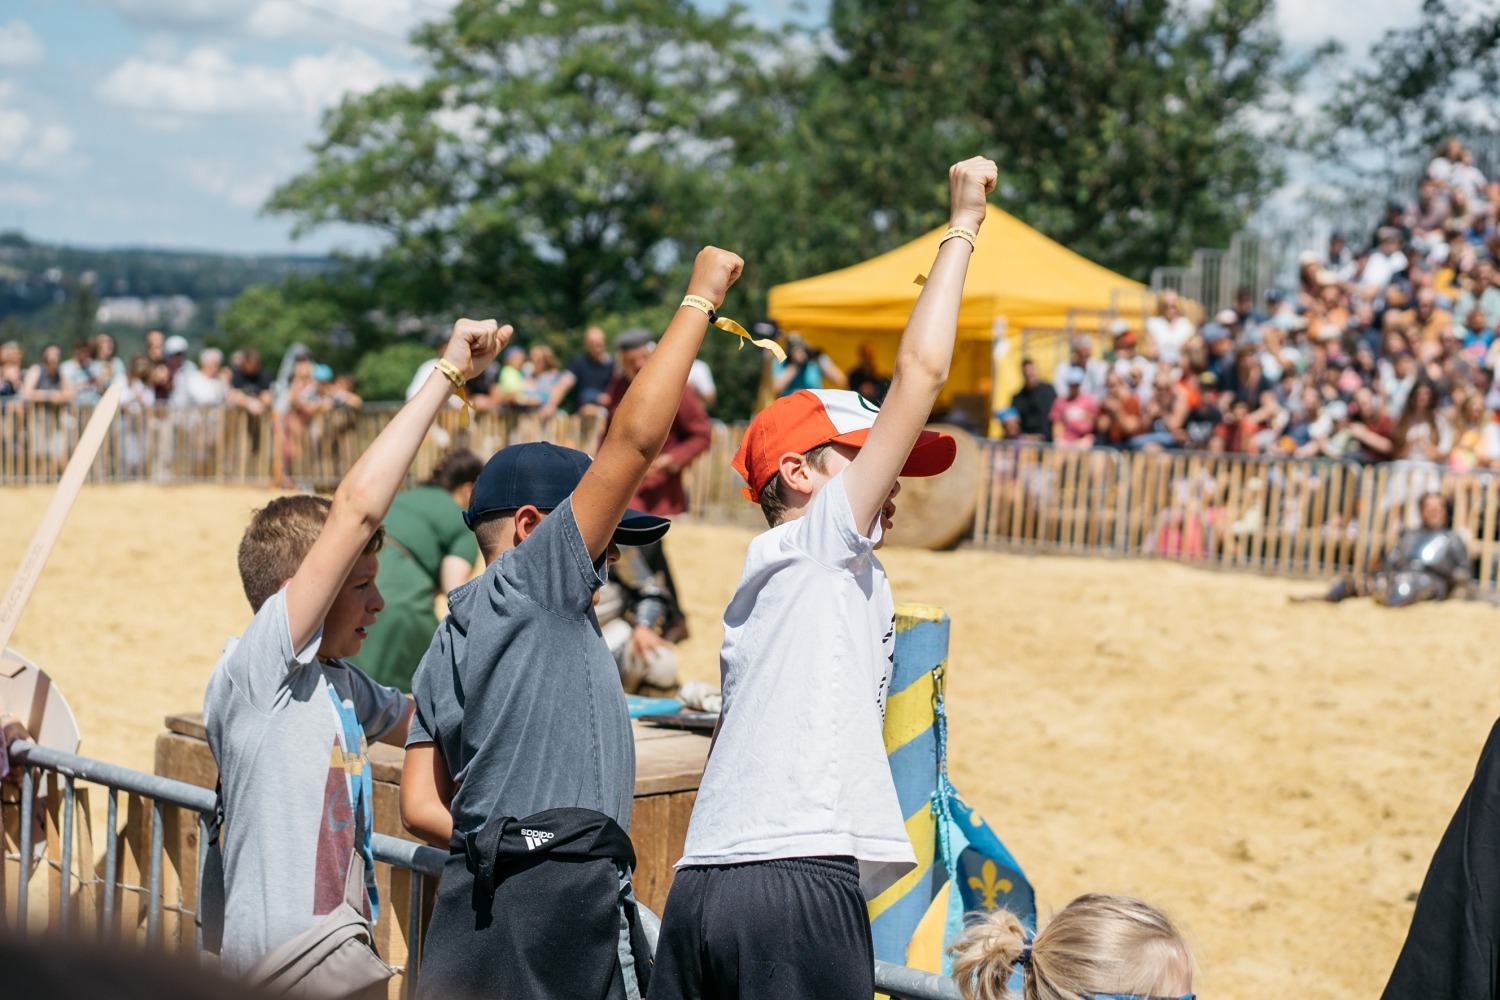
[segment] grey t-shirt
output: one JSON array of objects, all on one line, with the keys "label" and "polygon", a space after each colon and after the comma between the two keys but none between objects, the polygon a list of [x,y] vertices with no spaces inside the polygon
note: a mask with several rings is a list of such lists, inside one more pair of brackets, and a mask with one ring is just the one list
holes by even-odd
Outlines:
[{"label": "grey t-shirt", "polygon": [[[223,841],[226,895],[222,965],[230,973],[243,973],[271,949],[314,925],[342,902],[350,855],[356,844],[355,808],[362,811],[365,832],[373,822],[366,740],[378,738],[401,720],[406,702],[400,691],[379,685],[345,661],[319,662],[320,631],[303,650],[293,650],[284,589],[267,600],[238,640],[230,637],[209,681],[203,706],[207,739],[220,769],[226,813]],[[378,903],[367,839],[358,845],[365,856],[370,916]]]},{"label": "grey t-shirt", "polygon": [[592,605],[593,594],[605,581],[603,560],[596,564],[588,557],[569,500],[550,514],[522,544],[498,557],[481,576],[449,593],[449,616],[442,622],[412,681],[416,708],[407,743],[434,742],[458,787],[451,804],[455,833],[476,831],[492,815],[522,818],[552,807],[578,807],[601,811],[629,830],[635,771],[634,741],[618,670],[602,636]]}]

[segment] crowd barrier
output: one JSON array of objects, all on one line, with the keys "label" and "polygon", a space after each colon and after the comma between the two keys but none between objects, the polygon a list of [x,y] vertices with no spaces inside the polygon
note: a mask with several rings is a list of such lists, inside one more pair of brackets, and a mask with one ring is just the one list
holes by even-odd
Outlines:
[{"label": "crowd barrier", "polygon": [[1500,473],[1457,473],[1424,463],[1394,462],[1371,466],[1356,463],[1200,453],[1150,453],[1056,448],[1044,445],[986,441],[973,538],[976,545],[1017,551],[1156,558],[1221,568],[1297,576],[1329,576],[1366,571],[1404,529],[1418,525],[1418,501],[1429,492],[1439,492],[1452,504],[1453,526],[1468,542],[1479,588],[1494,593],[1500,556]]},{"label": "crowd barrier", "polygon": [[[196,961],[203,950],[199,889],[203,876],[201,851],[215,806],[215,794],[199,786],[17,741],[10,746],[12,760],[26,766],[18,803],[0,799],[0,843],[16,846],[0,855],[0,929],[20,934],[44,928],[59,936],[131,943]],[[384,958],[399,970],[389,989],[392,997],[415,997],[424,923],[430,911],[432,879],[440,877],[447,854],[434,848],[376,833],[372,845],[383,902],[375,936]],[[953,980],[903,966],[875,962],[876,989],[893,1000],[959,1000]],[[105,822],[97,825],[89,796],[77,783],[94,786],[107,797]],[[653,947],[656,917],[646,910]],[[45,896],[40,912],[33,912],[37,896]],[[123,824],[119,798],[126,798]]]},{"label": "crowd barrier", "polygon": [[[979,481],[952,485],[978,492],[972,543],[996,549],[1154,558],[1273,574],[1328,576],[1366,570],[1406,527],[1415,526],[1420,496],[1437,490],[1452,503],[1454,527],[1468,540],[1480,589],[1493,593],[1500,584],[1500,472],[1459,473],[1421,463],[1395,462],[1369,466],[1349,462],[1182,452],[1154,453],[1067,449],[1029,443],[984,441]],[[397,411],[393,403],[330,413],[306,426],[230,408],[129,407],[123,408],[89,475],[93,482],[217,483],[331,489]],[[466,423],[458,410],[442,413],[414,463],[413,479],[423,477],[447,448],[462,445],[484,456],[514,442],[547,440],[593,452],[603,429],[600,420],[559,414],[544,420],[531,413],[481,413]],[[55,483],[89,415],[89,407],[0,406],[0,485]],[[762,528],[759,510],[742,497],[743,482],[729,465],[745,425],[714,423],[710,450],[689,468],[686,483],[695,515],[707,521]]]},{"label": "crowd barrier", "polygon": [[[123,406],[90,472],[90,482],[217,483],[331,489],[392,418],[399,404],[371,404],[357,410],[334,410],[305,423],[276,414],[252,414],[234,407]],[[480,412],[467,421],[458,409],[442,413],[421,449],[412,473],[420,480],[448,447],[465,446],[484,457],[511,443],[547,440],[593,453],[604,426],[599,419],[558,414],[544,420],[528,412]],[[91,406],[0,405],[0,486],[56,483],[91,413]],[[689,469],[688,484],[698,513],[710,520],[748,524],[759,523],[759,513],[740,496],[741,484],[728,465],[744,428],[715,423],[711,451]]]}]

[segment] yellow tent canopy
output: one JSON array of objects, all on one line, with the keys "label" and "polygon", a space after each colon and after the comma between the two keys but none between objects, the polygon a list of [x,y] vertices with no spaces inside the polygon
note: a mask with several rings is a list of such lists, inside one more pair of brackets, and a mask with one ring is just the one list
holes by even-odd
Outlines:
[{"label": "yellow tent canopy", "polygon": [[[1076,254],[999,209],[991,205],[968,272],[947,396],[978,393],[1005,401],[1020,384],[1018,352],[1010,350],[1026,327],[1064,328],[1070,310],[1112,310],[1115,292],[1143,293],[1144,287]],[[851,267],[771,288],[768,312],[785,330],[799,333],[846,371],[858,365],[860,344],[869,344],[882,371],[890,373],[899,339],[921,287],[914,280],[930,270],[943,229],[939,228],[897,249]]]}]

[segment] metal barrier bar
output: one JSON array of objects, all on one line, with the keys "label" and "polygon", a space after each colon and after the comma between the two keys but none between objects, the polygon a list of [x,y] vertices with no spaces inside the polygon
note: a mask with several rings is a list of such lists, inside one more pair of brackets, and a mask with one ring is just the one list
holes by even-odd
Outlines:
[{"label": "metal barrier bar", "polygon": [[[60,921],[65,932],[68,928],[67,909],[76,779],[109,788],[103,923],[107,933],[114,933],[116,880],[118,875],[117,795],[120,790],[152,800],[152,826],[147,939],[151,948],[160,945],[165,808],[170,805],[196,811],[199,815],[198,891],[202,890],[208,818],[215,808],[215,793],[191,784],[37,746],[23,740],[10,746],[11,759],[24,765],[21,807],[21,876],[18,880],[16,932],[25,932],[28,902],[26,873],[32,845],[31,828],[35,787],[34,768],[51,771],[64,777],[63,900],[60,904]],[[422,844],[374,832],[371,847],[376,861],[410,871],[405,996],[414,996],[420,971],[422,934],[420,923],[425,876],[440,877],[448,852]],[[953,980],[907,967],[876,961],[874,971],[875,988],[895,1000],[959,1000],[960,995]],[[194,911],[179,911],[193,916],[198,927],[194,950],[202,950],[201,921]]]},{"label": "metal barrier bar", "polygon": [[877,991],[887,994],[893,1000],[961,1000],[961,995],[955,982],[949,978],[918,970],[876,960],[875,965],[875,984]]},{"label": "metal barrier bar", "polygon": [[73,777],[67,776],[64,782],[63,826],[61,852],[61,891],[58,902],[60,925],[66,930],[70,913],[70,888],[72,860],[73,828],[75,801],[75,785]]}]

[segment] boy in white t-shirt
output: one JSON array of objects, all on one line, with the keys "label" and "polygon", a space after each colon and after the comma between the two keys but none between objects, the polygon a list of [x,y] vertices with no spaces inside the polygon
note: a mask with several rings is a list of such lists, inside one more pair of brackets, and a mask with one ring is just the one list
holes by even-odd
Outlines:
[{"label": "boy in white t-shirt", "polygon": [[898,475],[935,475],[952,465],[954,440],[923,429],[948,374],[968,263],[998,171],[992,162],[976,157],[950,169],[951,222],[901,340],[889,393],[880,410],[850,391],[802,390],[778,400],[754,419],[733,462],[772,528],[750,544],[740,584],[725,614],[721,663],[723,711],[663,919],[650,990],[651,1000],[705,997],[867,999],[873,994],[873,955],[866,902],[916,865],[883,748],[882,723],[894,648],[894,603],[884,571],[873,553],[894,514]]}]

